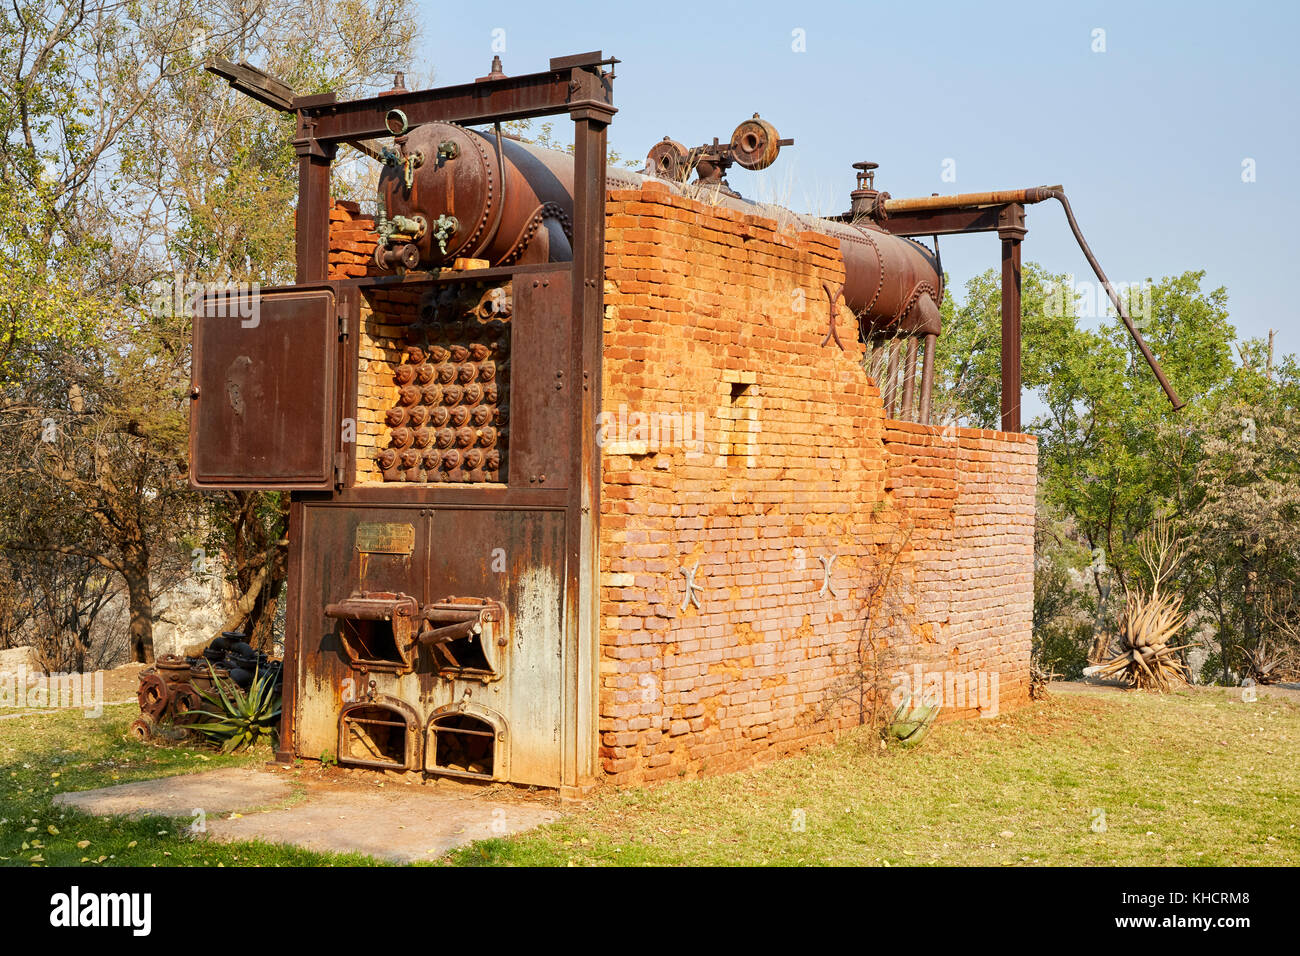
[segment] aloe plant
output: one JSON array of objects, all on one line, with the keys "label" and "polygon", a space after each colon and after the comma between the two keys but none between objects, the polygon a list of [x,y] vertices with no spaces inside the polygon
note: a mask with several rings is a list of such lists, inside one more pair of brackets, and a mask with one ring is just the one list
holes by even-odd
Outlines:
[{"label": "aloe plant", "polygon": [[926,705],[922,704],[912,705],[910,692],[896,710],[888,727],[888,733],[903,745],[909,747],[918,745],[924,740],[940,710],[940,705]]},{"label": "aloe plant", "polygon": [[201,710],[192,712],[198,720],[190,728],[202,733],[215,743],[220,743],[222,753],[232,753],[273,739],[279,724],[281,709],[281,696],[275,689],[275,674],[256,674],[247,692],[233,684],[228,693],[209,662],[209,670],[213,672],[213,686],[215,693],[204,691],[198,692],[216,711]]}]

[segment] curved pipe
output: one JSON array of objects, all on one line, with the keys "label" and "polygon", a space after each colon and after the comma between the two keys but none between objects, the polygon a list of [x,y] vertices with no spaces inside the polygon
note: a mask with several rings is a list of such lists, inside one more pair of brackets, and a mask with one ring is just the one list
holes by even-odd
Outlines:
[{"label": "curved pipe", "polygon": [[1186,403],[1180,398],[1167,379],[1159,363],[1142,337],[1083,236],[1062,185],[1052,185],[978,193],[896,199],[888,199],[884,204],[885,213],[927,210],[950,210],[1013,203],[1033,204],[1055,198],[1061,204],[1074,237],[1094,273],[1103,286],[1127,329],[1153,372],[1175,411],[1184,407]]},{"label": "curved pipe", "polygon": [[1132,321],[1127,311],[1086,242],[1074,216],[1069,202],[1062,188],[1054,187],[1047,191],[1047,198],[1054,198],[1060,202],[1064,210],[1069,225],[1083,253],[1097,277],[1104,287],[1121,318],[1160,384],[1175,411],[1180,410],[1186,404],[1177,394],[1167,379],[1160,365]]}]

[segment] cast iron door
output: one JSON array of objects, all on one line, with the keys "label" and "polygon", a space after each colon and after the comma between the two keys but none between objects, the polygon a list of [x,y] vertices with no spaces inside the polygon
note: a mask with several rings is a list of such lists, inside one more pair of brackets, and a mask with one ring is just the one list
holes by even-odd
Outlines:
[{"label": "cast iron door", "polygon": [[338,433],[336,388],[339,336],[336,295],[331,288],[233,291],[209,295],[198,301],[194,318],[190,423],[190,481],[197,488],[330,490],[334,481],[334,454]]}]

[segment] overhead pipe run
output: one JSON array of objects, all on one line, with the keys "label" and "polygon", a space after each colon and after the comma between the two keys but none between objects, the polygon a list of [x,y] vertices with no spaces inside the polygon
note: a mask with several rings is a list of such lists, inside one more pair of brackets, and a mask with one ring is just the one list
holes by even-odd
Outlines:
[{"label": "overhead pipe run", "polygon": [[1120,317],[1161,386],[1175,411],[1180,410],[1185,404],[1170,384],[1162,368],[1133,322],[1126,307],[1106,276],[1083,236],[1062,185],[1050,185],[1011,190],[900,199],[887,198],[883,203],[883,219],[899,213],[936,212],[999,206],[1010,204],[1034,204],[1052,199],[1059,201],[1064,210],[1070,228],[1083,254],[1114,305]]},{"label": "overhead pipe run", "polygon": [[[874,187],[875,162],[856,162],[857,180],[849,213],[833,218],[811,217],[741,198],[724,179],[730,165],[766,169],[793,140],[780,138],[773,124],[756,115],[737,126],[730,140],[688,148],[667,136],[651,148],[642,172],[606,168],[608,188],[638,188],[653,180],[684,196],[706,189],[711,202],[747,213],[771,214],[838,239],[845,266],[844,303],[858,315],[861,337],[872,349],[870,368],[897,413],[929,424],[943,279],[936,251],[939,234],[997,231],[1003,243],[1003,430],[1020,431],[1020,244],[1025,234],[1023,207],[1052,199],[1060,202],[1077,243],[1175,410],[1184,406],[1085,240],[1061,185],[896,199]],[[339,112],[325,138],[357,144],[385,164],[379,182],[377,265],[400,272],[463,258],[483,258],[495,266],[571,261],[573,255],[574,155],[505,138],[497,121],[491,134],[448,122],[412,123],[399,74],[384,123],[395,145],[375,153]],[[206,67],[265,104],[288,112],[299,106],[291,87],[249,66],[216,61]],[[490,73],[464,89],[493,89],[507,78],[497,57]],[[935,235],[936,249],[932,251],[911,237]]]}]

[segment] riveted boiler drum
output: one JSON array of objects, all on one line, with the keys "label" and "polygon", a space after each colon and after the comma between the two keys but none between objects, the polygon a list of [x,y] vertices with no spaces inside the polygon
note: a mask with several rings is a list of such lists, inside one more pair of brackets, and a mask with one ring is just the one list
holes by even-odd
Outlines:
[{"label": "riveted boiler drum", "polygon": [[[461,257],[486,260],[494,266],[572,261],[573,158],[570,154],[447,123],[429,123],[399,134],[380,178],[378,226],[382,242],[376,257],[383,267],[437,267]],[[838,239],[845,263],[844,303],[857,315],[868,334],[899,331],[907,334],[938,333],[942,282],[934,253],[917,242],[891,235],[873,226],[793,215],[801,227],[822,232]],[[659,182],[678,194],[688,191],[680,183],[610,167],[606,170],[608,188],[638,188],[648,181]],[[776,135],[745,137],[745,123],[736,132],[746,164],[759,169],[772,159],[758,147]],[[763,214],[765,207],[736,196],[716,195],[711,200],[742,212]]]}]

